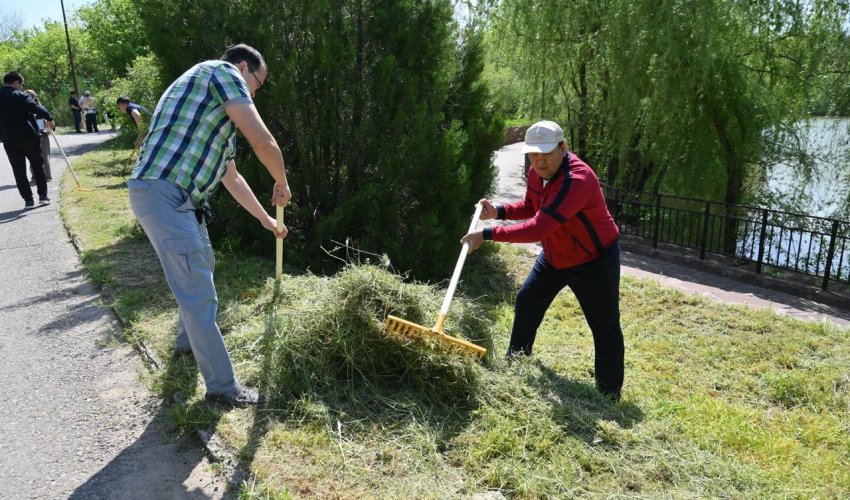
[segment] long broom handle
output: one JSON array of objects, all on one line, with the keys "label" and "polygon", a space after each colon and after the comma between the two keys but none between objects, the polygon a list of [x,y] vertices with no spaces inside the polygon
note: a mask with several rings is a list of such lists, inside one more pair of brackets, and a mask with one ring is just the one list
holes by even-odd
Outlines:
[{"label": "long broom handle", "polygon": [[80,187],[80,183],[78,178],[71,165],[64,150],[61,145],[55,133],[51,130],[49,134],[53,136],[54,140],[64,159],[66,164],[71,172],[78,188]]},{"label": "long broom handle", "polygon": [[[450,304],[453,298],[460,276],[463,267],[469,250],[469,242],[463,243],[463,245],[449,285],[448,289],[440,310],[440,314],[444,317],[448,313]],[[472,220],[467,233],[472,232],[477,226],[482,210],[482,204],[477,204]]]},{"label": "long broom handle", "polygon": [[[280,238],[276,238],[276,280],[280,280],[282,276],[283,250],[283,240]],[[281,232],[283,228],[284,206],[276,206],[276,212],[277,230]]]}]

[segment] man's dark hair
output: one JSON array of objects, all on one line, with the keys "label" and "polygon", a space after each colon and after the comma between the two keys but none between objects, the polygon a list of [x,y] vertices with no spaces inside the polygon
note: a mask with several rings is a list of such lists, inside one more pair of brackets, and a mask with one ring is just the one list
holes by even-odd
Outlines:
[{"label": "man's dark hair", "polygon": [[221,57],[221,60],[229,62],[233,64],[237,64],[242,61],[245,61],[248,65],[250,71],[257,71],[263,66],[267,71],[267,67],[262,55],[254,48],[245,44],[238,44],[228,48]]},{"label": "man's dark hair", "polygon": [[19,81],[23,85],[23,77],[18,73],[14,71],[10,71],[4,75],[3,80],[3,84],[9,85]]},{"label": "man's dark hair", "polygon": [[116,103],[116,104],[120,104],[125,103],[123,104],[128,104],[131,102],[128,96],[121,96],[117,98]]},{"label": "man's dark hair", "polygon": [[73,90],[71,92],[70,90],[70,95],[76,95],[78,94],[77,91]]}]

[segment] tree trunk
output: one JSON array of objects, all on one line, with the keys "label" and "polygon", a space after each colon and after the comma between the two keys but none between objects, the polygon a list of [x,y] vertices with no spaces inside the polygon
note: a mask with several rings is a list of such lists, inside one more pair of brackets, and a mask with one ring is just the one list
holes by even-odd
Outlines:
[{"label": "tree trunk", "polygon": [[580,158],[587,158],[588,116],[588,109],[589,103],[588,96],[587,73],[587,63],[583,61],[579,66],[579,114],[578,133],[577,152]]},{"label": "tree trunk", "polygon": [[[743,183],[743,166],[741,157],[734,142],[730,138],[726,129],[726,123],[723,118],[713,113],[713,119],[715,127],[725,158],[724,164],[726,168],[727,180],[724,201],[727,206],[739,204],[741,198]],[[734,219],[727,216],[724,223],[723,252],[734,256],[737,245],[737,226]]]}]

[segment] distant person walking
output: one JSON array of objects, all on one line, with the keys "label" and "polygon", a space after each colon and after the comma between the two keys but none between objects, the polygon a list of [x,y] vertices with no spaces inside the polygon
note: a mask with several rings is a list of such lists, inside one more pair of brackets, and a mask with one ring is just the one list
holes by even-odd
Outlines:
[{"label": "distant person walking", "polygon": [[[39,128],[41,134],[41,138],[40,142],[43,162],[43,168],[46,179],[48,182],[52,182],[52,177],[50,161],[50,131],[46,124],[45,120],[40,118],[36,117],[36,122]],[[34,99],[37,104],[41,105],[40,99],[35,91],[31,89],[26,89],[26,92]],[[31,178],[31,183],[35,181],[35,173],[32,164],[30,164]]]},{"label": "distant person walking", "polygon": [[256,110],[252,99],[267,77],[268,68],[260,52],[241,43],[227,49],[220,59],[197,63],[171,84],[160,99],[152,116],[150,130],[128,184],[132,209],[158,255],[167,281],[178,303],[178,335],[175,346],[176,351],[193,353],[206,384],[206,401],[235,406],[262,405],[265,399],[258,391],[238,383],[224,340],[216,321],[218,302],[213,278],[214,256],[206,225],[210,218],[208,199],[221,183],[239,204],[279,239],[286,236],[287,228],[278,233],[275,219],[268,214],[235,166],[236,128],[240,130],[275,181],[272,191],[272,204],[285,206],[291,197],[280,148]]},{"label": "distant person walking", "polygon": [[31,209],[35,207],[32,190],[28,181],[26,163],[29,159],[35,177],[40,206],[49,204],[51,200],[48,196],[46,176],[44,172],[41,145],[41,133],[35,119],[42,118],[49,129],[54,130],[53,117],[47,109],[40,105],[27,93],[23,91],[24,81],[23,77],[15,71],[4,74],[3,85],[0,89],[0,134],[13,171],[19,193],[25,202],[24,209]]},{"label": "distant person walking", "polygon": [[86,130],[88,132],[99,132],[97,125],[97,115],[96,102],[89,91],[84,91],[83,97],[80,101],[80,106],[82,109],[85,116]]},{"label": "distant person walking", "polygon": [[597,176],[589,166],[575,154],[567,150],[562,128],[553,121],[540,121],[527,129],[523,151],[531,161],[524,200],[504,205],[494,205],[487,199],[479,200],[483,207],[481,219],[526,220],[522,223],[487,228],[469,233],[460,241],[469,243],[472,252],[486,240],[521,243],[542,242],[543,249],[517,295],[513,325],[507,357],[521,354],[530,355],[538,329],[548,308],[561,290],[567,286],[573,291],[592,333],[595,347],[595,379],[599,391],[619,400],[624,378],[624,342],[620,321],[619,299],[620,267],[619,230],[607,208]]},{"label": "distant person walking", "polygon": [[135,125],[137,129],[137,136],[134,142],[134,148],[139,149],[148,132],[148,125],[145,121],[145,117],[149,115],[149,113],[145,108],[138,104],[134,103],[126,96],[122,96],[117,98],[116,104],[120,111],[127,113],[127,114]]},{"label": "distant person walking", "polygon": [[81,128],[82,118],[82,109],[78,97],[78,93],[75,91],[71,91],[70,96],[68,102],[70,109],[71,107],[74,123],[75,130],[78,134],[82,132]]}]

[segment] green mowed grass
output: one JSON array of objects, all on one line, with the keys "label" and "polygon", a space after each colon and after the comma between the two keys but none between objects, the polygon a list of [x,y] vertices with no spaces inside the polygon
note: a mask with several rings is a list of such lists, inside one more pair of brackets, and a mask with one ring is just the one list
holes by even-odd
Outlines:
[{"label": "green mowed grass", "polygon": [[61,210],[72,233],[81,243],[85,268],[129,325],[126,334],[145,343],[164,367],[148,377],[152,387],[174,402],[167,414],[179,433],[211,427],[256,478],[240,487],[242,497],[383,497],[428,498],[461,497],[490,490],[522,498],[588,496],[696,497],[847,497],[850,493],[850,332],[826,323],[803,322],[767,311],[727,305],[661,287],[652,281],[622,279],[622,320],[626,341],[626,382],[622,403],[612,403],[593,389],[593,341],[572,293],[565,291],[555,301],[538,333],[534,357],[509,364],[502,360],[511,326],[513,296],[533,259],[522,250],[492,245],[469,257],[446,330],[491,348],[486,362],[472,365],[428,345],[386,337],[381,326],[388,313],[428,326],[434,322],[444,287],[408,282],[380,266],[349,266],[335,276],[321,277],[290,268],[281,284],[274,283],[273,240],[270,235],[268,259],[217,252],[216,279],[220,303],[219,322],[241,381],[262,386],[272,399],[266,409],[222,411],[203,404],[203,384],[192,360],[171,358],[177,311],[151,247],[129,211],[125,182],[118,172],[129,151],[115,147],[86,155],[75,167],[87,192],[77,192],[70,177],[65,179]]}]

